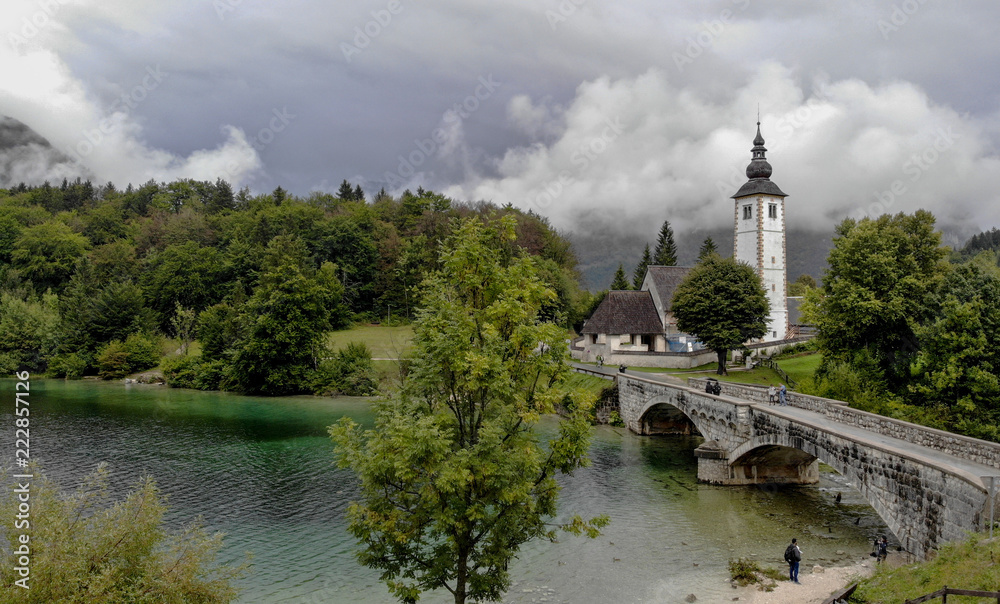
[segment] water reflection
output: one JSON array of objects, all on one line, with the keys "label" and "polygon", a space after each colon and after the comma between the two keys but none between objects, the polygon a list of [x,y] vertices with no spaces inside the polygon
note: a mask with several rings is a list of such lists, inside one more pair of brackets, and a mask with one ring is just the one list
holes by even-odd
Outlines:
[{"label": "water reflection", "polygon": [[[335,468],[326,427],[346,414],[369,426],[373,420],[367,400],[320,398],[266,399],[118,384],[35,380],[32,384],[32,453],[41,458],[48,473],[69,486],[101,461],[109,461],[119,493],[146,473],[153,475],[170,501],[169,522],[177,526],[200,514],[210,529],[227,532],[224,560],[239,560],[247,550],[254,551],[254,573],[244,584],[243,602],[391,602],[375,571],[358,566],[352,554],[355,545],[345,531],[344,508],[358,493],[353,475]],[[672,602],[692,592],[702,601],[729,601],[728,559],[746,555],[779,568],[785,542],[798,536],[808,564],[828,564],[866,556],[873,535],[886,529],[870,507],[836,473],[822,472],[820,485],[807,487],[719,487],[697,483],[693,450],[702,440],[698,437],[637,437],[620,428],[598,427],[591,448],[592,466],[562,479],[561,509],[564,516],[609,514],[613,522],[596,541],[566,536],[557,543],[528,543],[511,569],[516,582],[506,601],[527,603],[544,597],[551,602]],[[7,426],[12,418],[12,397],[2,397]],[[0,446],[10,451],[11,431],[5,429]],[[543,434],[554,429],[554,420],[546,419],[540,428]],[[444,594],[425,597],[424,602],[448,602]],[[837,491],[844,493],[840,505],[833,501]]]}]

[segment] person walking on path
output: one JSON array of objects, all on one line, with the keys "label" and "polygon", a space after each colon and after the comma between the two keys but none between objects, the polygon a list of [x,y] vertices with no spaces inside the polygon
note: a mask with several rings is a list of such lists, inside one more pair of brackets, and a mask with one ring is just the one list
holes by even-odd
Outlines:
[{"label": "person walking on path", "polygon": [[781,406],[787,406],[786,393],[786,388],[784,384],[781,384],[778,390],[778,394],[779,400]]},{"label": "person walking on path", "polygon": [[775,404],[776,400],[776,389],[773,384],[770,384],[768,390],[768,400],[770,405]]},{"label": "person walking on path", "polygon": [[801,558],[801,550],[797,544],[797,540],[793,538],[789,546],[786,548],[784,556],[785,560],[789,565],[789,572],[790,582],[799,583],[798,577]]}]

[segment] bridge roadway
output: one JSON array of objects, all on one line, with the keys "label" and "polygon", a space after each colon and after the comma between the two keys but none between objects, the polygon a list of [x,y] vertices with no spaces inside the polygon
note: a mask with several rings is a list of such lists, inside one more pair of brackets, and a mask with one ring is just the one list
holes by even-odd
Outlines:
[{"label": "bridge roadway", "polygon": [[[621,374],[617,367],[603,368],[573,363],[575,370],[612,379],[623,377],[631,392],[624,396],[636,398],[636,387],[642,388],[639,415],[645,416],[656,407],[670,406],[683,412],[705,438],[719,441],[720,455],[695,455],[713,457],[734,477],[733,466],[753,464],[751,481],[748,470],[743,481],[707,480],[724,484],[752,484],[756,482],[796,482],[773,475],[758,479],[758,465],[789,463],[798,465],[799,482],[812,482],[805,468],[818,458],[838,470],[868,499],[907,549],[921,557],[942,542],[962,538],[965,531],[984,529],[994,512],[989,500],[1000,492],[1000,453],[1000,446],[886,419],[880,421],[929,433],[934,437],[957,441],[958,448],[967,442],[987,451],[983,463],[955,455],[944,450],[835,419],[837,414],[796,406],[780,406],[728,394],[710,395],[670,375],[629,370]],[[706,421],[703,410],[700,414],[694,399],[732,409],[723,421]],[[760,389],[722,382],[723,389],[763,395]],[[625,419],[634,432],[649,433],[641,418]],[[704,479],[701,464],[710,460],[699,458],[699,478]],[[996,515],[1000,516],[1000,502],[994,501]],[[721,435],[717,426],[728,422]],[[853,410],[856,415],[872,416]],[[832,408],[845,409],[841,403]],[[913,440],[925,440],[918,434]]]}]

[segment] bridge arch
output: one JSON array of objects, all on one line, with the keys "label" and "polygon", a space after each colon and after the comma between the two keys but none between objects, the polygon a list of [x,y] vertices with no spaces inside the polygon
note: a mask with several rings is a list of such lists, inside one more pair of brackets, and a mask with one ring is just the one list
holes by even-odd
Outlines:
[{"label": "bridge arch", "polygon": [[755,436],[732,451],[728,456],[727,463],[733,468],[774,467],[811,464],[818,460],[828,465],[845,477],[875,510],[894,535],[902,541],[905,529],[897,515],[888,513],[881,494],[875,489],[869,488],[867,472],[863,466],[857,466],[843,462],[843,457],[834,452],[826,450],[812,442],[801,438],[789,438],[783,434],[768,434],[763,436]]}]

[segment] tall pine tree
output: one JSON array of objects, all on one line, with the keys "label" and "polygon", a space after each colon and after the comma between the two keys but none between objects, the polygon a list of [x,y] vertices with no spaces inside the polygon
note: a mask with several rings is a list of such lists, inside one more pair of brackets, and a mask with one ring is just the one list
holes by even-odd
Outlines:
[{"label": "tall pine tree", "polygon": [[699,251],[698,261],[701,261],[711,254],[718,254],[717,247],[713,240],[709,235],[704,241]]},{"label": "tall pine tree", "polygon": [[647,268],[652,262],[649,244],[646,244],[643,255],[633,274],[633,285],[634,289],[639,290],[641,287]]},{"label": "tall pine tree", "polygon": [[610,287],[611,290],[629,290],[631,287],[625,275],[623,264],[620,263]]},{"label": "tall pine tree", "polygon": [[677,247],[674,240],[673,232],[668,220],[663,223],[660,231],[655,252],[653,258],[654,264],[665,266],[677,266]]}]

